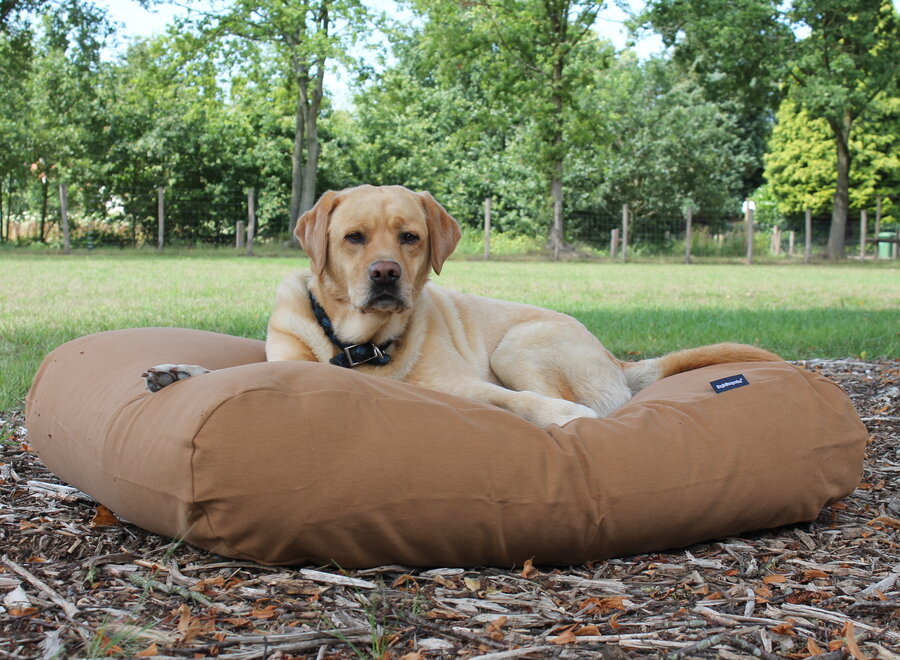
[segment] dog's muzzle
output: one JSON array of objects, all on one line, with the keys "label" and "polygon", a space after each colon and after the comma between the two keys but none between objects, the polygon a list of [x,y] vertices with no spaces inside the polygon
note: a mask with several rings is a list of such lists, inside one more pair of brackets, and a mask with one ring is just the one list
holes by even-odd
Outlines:
[{"label": "dog's muzzle", "polygon": [[380,311],[397,312],[404,311],[408,306],[400,286],[402,269],[399,263],[392,261],[376,261],[370,265],[368,271],[370,282],[368,294],[361,308],[363,312],[374,311]]}]

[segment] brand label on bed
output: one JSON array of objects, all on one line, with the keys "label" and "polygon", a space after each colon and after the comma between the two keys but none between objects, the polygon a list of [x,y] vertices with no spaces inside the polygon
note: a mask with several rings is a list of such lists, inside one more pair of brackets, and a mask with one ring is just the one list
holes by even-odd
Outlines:
[{"label": "brand label on bed", "polygon": [[737,388],[749,385],[749,381],[741,374],[736,375],[709,382],[716,394]]}]

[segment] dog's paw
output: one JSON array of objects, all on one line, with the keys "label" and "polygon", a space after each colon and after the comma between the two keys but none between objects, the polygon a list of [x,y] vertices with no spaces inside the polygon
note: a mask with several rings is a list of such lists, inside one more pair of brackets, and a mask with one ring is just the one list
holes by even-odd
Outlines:
[{"label": "dog's paw", "polygon": [[161,364],[148,369],[142,375],[145,381],[146,387],[150,392],[156,392],[165,387],[179,380],[182,380],[209,372],[209,370],[197,365],[171,364]]},{"label": "dog's paw", "polygon": [[560,426],[579,418],[598,418],[601,416],[594,410],[586,406],[567,401],[553,399],[552,403],[542,407],[542,409],[534,413],[534,423],[544,428],[554,424]]}]

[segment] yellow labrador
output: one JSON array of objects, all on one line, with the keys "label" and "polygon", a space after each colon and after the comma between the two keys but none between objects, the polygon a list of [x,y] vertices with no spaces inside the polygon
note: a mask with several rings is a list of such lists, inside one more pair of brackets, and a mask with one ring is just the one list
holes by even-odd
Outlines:
[{"label": "yellow labrador", "polygon": [[[632,394],[662,377],[712,364],[737,361],[780,360],[777,356],[756,347],[734,344],[718,344],[633,363],[616,360],[582,324],[570,316],[541,308],[458,293],[428,282],[431,269],[438,273],[460,238],[459,225],[428,192],[417,193],[399,186],[364,186],[324,194],[312,209],[299,219],[296,234],[311,260],[312,270],[289,275],[278,288],[275,307],[269,322],[266,349],[268,361],[299,360],[327,362],[483,401],[511,411],[540,426],[561,425],[580,417],[603,417],[629,400]],[[171,381],[206,371],[201,368],[182,365],[162,365],[148,371],[148,387],[155,390]]]}]

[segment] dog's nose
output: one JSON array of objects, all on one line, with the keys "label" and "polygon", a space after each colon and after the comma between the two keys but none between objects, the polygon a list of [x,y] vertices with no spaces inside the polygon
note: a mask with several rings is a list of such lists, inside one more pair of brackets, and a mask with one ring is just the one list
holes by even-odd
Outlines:
[{"label": "dog's nose", "polygon": [[370,265],[368,272],[371,280],[376,283],[383,284],[391,284],[400,279],[402,271],[398,263],[391,261],[379,261]]}]

